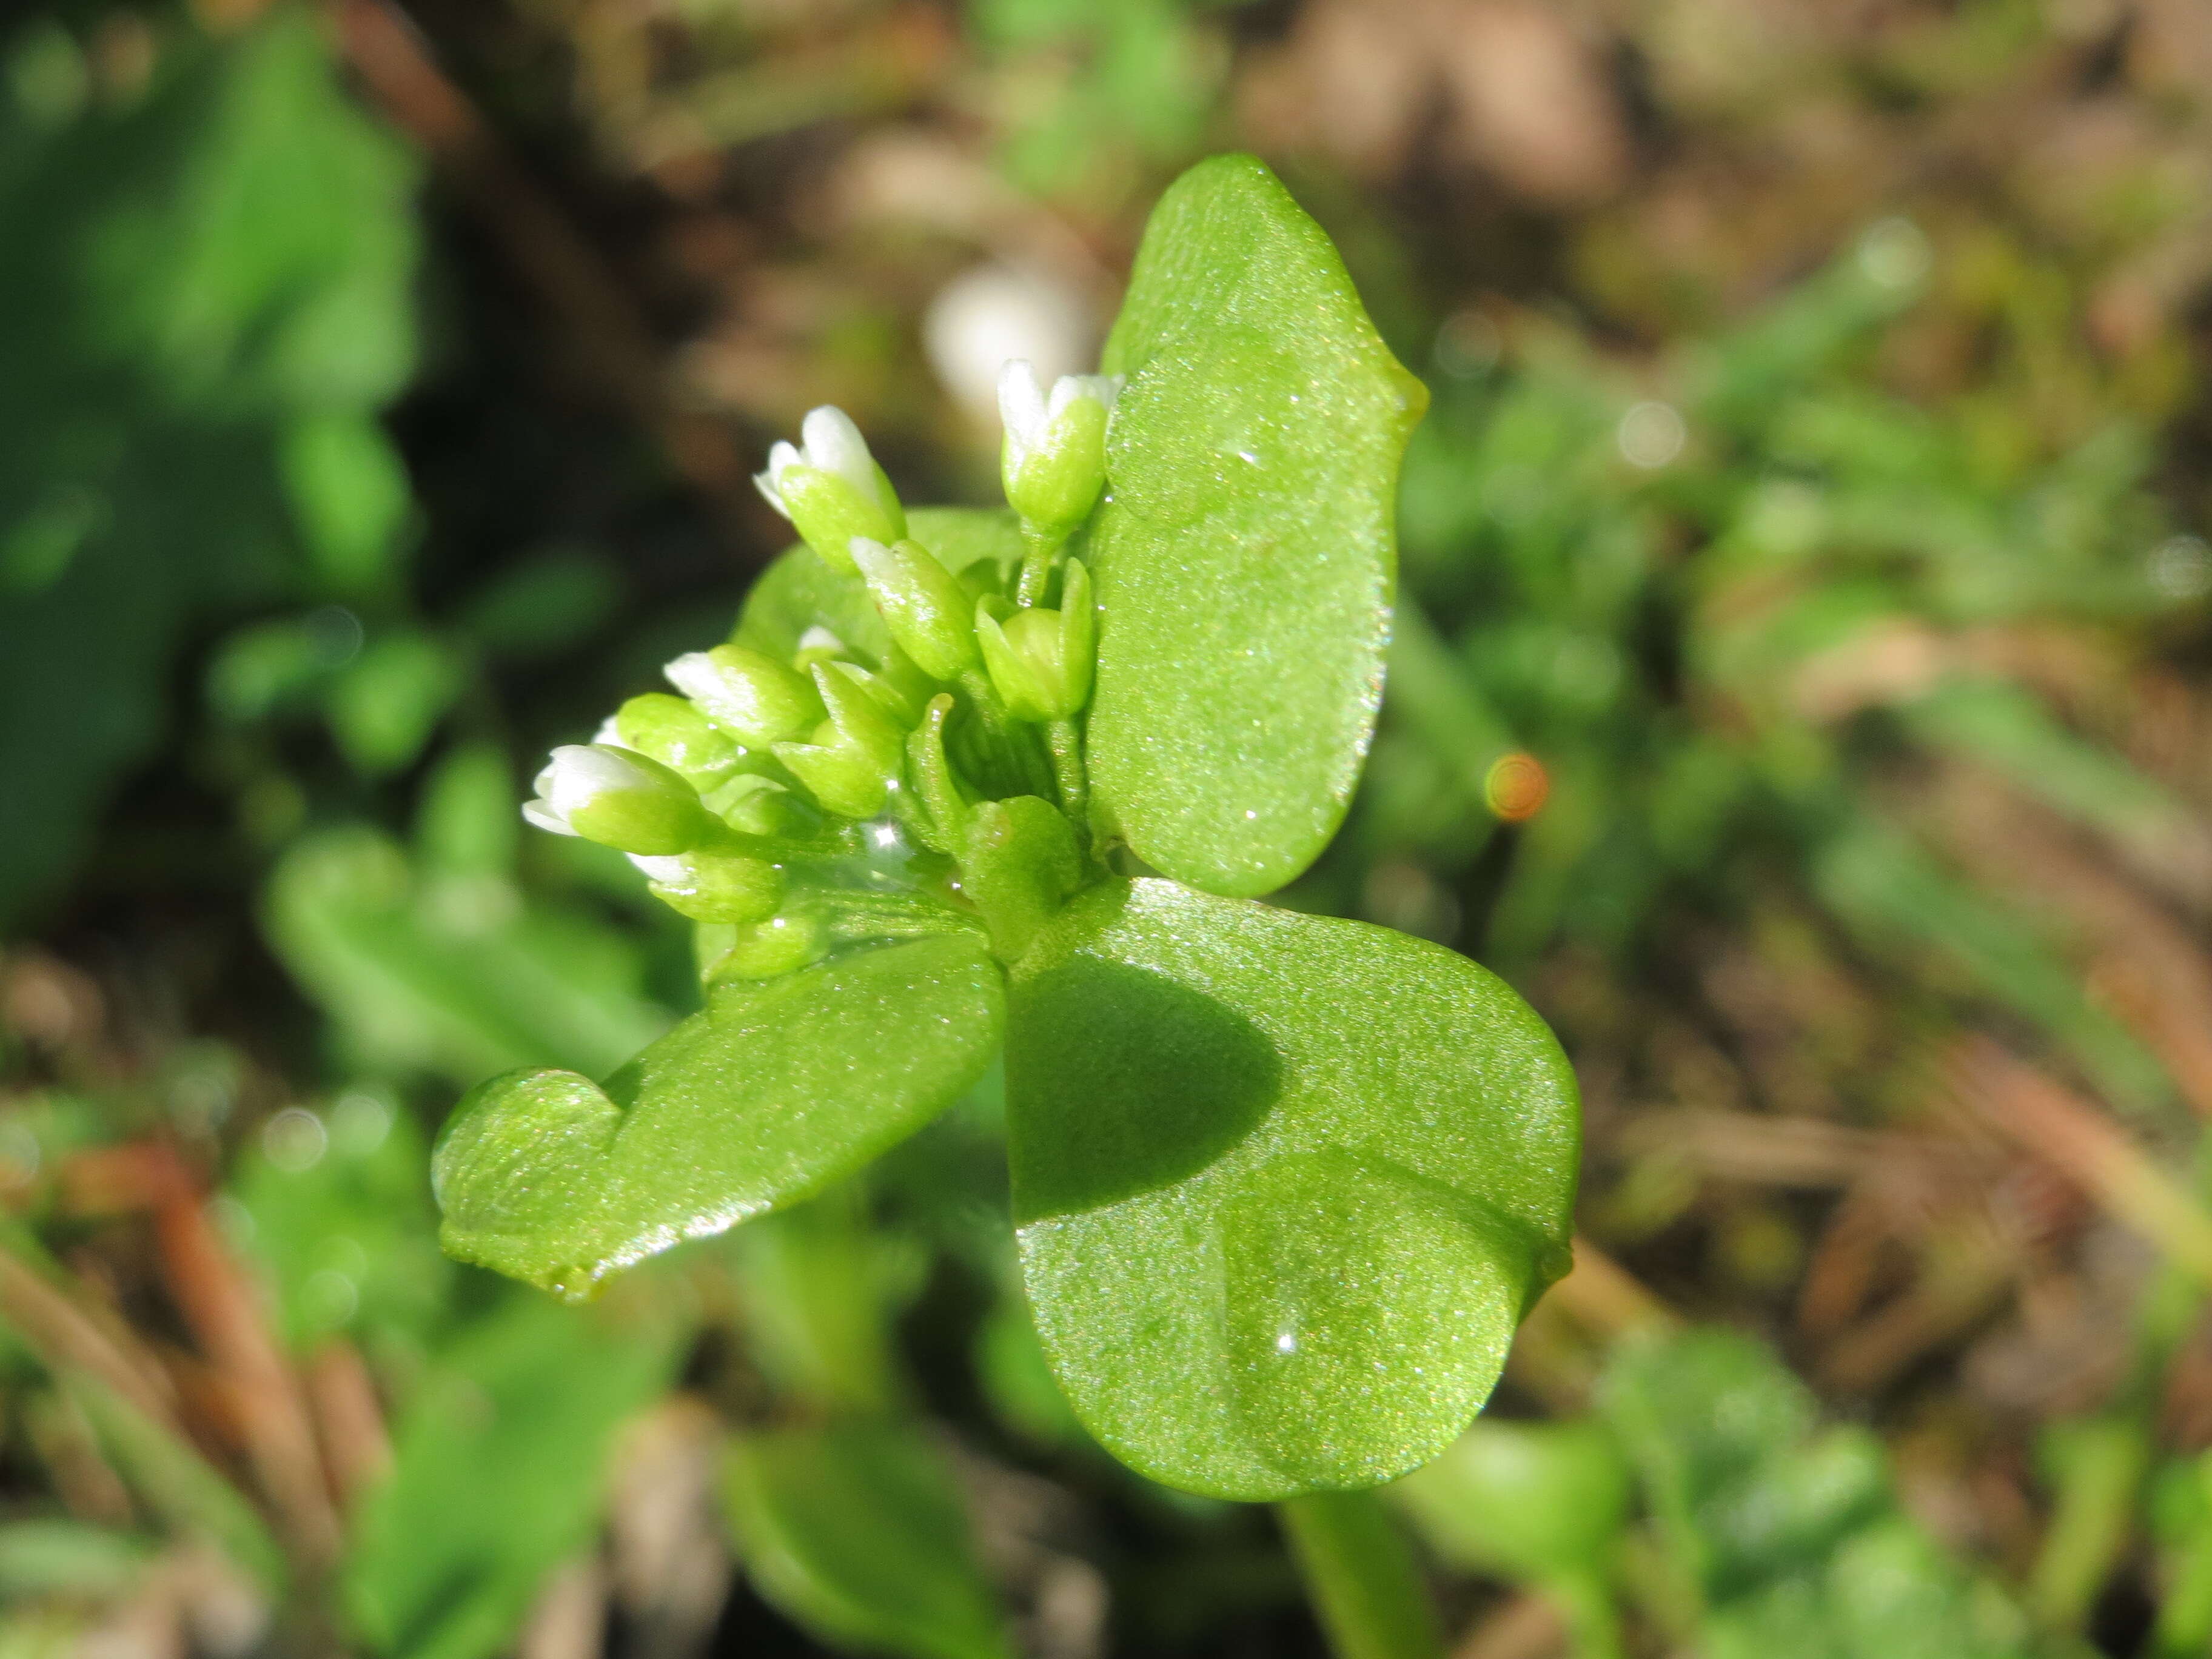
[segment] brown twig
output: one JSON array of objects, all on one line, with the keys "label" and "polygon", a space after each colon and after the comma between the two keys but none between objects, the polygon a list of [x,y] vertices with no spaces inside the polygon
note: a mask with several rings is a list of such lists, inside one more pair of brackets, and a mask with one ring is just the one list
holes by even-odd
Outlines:
[{"label": "brown twig", "polygon": [[310,1565],[325,1565],[336,1558],[340,1530],[301,1389],[278,1347],[255,1290],[211,1224],[204,1203],[179,1171],[179,1180],[155,1210],[155,1228],[164,1278],[194,1335],[234,1393],[248,1456],[259,1484],[282,1518],[297,1553]]},{"label": "brown twig", "polygon": [[2079,1187],[2116,1221],[2145,1238],[2174,1262],[2212,1285],[2212,1217],[2103,1113],[2048,1076],[2020,1060],[1989,1038],[1976,1038],[1961,1046],[1950,1066],[1952,1085],[1962,1101],[1978,1109],[1982,1120],[2035,1154]]},{"label": "brown twig", "polygon": [[14,1255],[0,1249],[0,1317],[15,1328],[48,1366],[56,1371],[79,1370],[92,1376],[149,1419],[175,1432],[174,1393],[156,1365],[132,1358],[62,1291]]},{"label": "brown twig", "polygon": [[318,1350],[306,1367],[304,1382],[331,1482],[342,1499],[349,1502],[390,1468],[393,1454],[382,1407],[373,1380],[357,1347],[342,1339],[333,1339]]},{"label": "brown twig", "polygon": [[1478,1620],[1451,1650],[1451,1659],[1550,1659],[1563,1650],[1568,1634],[1565,1620],[1552,1600],[1537,1592],[1522,1592]]}]

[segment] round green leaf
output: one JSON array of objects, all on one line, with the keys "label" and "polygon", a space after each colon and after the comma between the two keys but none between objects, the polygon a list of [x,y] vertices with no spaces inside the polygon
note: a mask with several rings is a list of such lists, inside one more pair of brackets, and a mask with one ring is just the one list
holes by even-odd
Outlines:
[{"label": "round green leaf", "polygon": [[1576,1085],[1557,1043],[1534,1011],[1486,969],[1439,946],[1369,925],[1301,915],[1150,879],[1102,885],[1079,897],[1016,967],[1008,999],[1009,1133],[1015,1208],[1026,1287],[1054,1371],[1086,1426],[1120,1458],[1154,1480],[1197,1492],[1251,1501],[1380,1483],[1418,1466],[1451,1443],[1488,1397],[1526,1304],[1565,1268],[1580,1139]]},{"label": "round green leaf", "polygon": [[1200,163],[1171,187],[1153,212],[1105,358],[1106,371],[1127,376],[1109,434],[1109,483],[1089,548],[1101,612],[1097,682],[1087,738],[1094,799],[1103,818],[1158,870],[1211,891],[1249,896],[1277,889],[1310,866],[1340,823],[1374,728],[1395,579],[1394,506],[1399,459],[1426,401],[1425,389],[1396,362],[1373,328],[1333,246],[1261,162],[1234,155]]},{"label": "round green leaf", "polygon": [[454,1112],[434,1157],[433,1176],[445,1218],[441,1237],[449,1254],[577,1297],[608,1273],[663,1249],[811,1195],[923,1126],[977,1079],[998,1048],[1003,1006],[1002,979],[980,934],[959,933],[854,951],[777,981],[716,988],[707,1006],[599,1086],[576,1073],[538,1068],[511,1072],[477,1086]]}]

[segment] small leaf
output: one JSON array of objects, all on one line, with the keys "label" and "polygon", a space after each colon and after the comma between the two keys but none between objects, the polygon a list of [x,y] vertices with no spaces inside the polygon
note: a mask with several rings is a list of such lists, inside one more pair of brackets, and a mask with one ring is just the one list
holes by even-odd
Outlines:
[{"label": "small leaf", "polygon": [[458,1107],[434,1156],[434,1178],[445,1216],[441,1238],[450,1254],[575,1297],[608,1273],[674,1245],[811,1195],[921,1127],[980,1077],[997,1048],[1004,996],[1000,975],[979,935],[960,933],[854,951],[767,983],[718,985],[706,1006],[599,1086],[574,1072],[523,1069],[484,1082]]},{"label": "small leaf", "polygon": [[365,1494],[354,1519],[339,1586],[349,1620],[372,1650],[415,1659],[474,1659],[513,1648],[514,1635],[550,1571],[590,1541],[602,1505],[605,1456],[617,1426],[664,1390],[684,1346],[682,1332],[647,1321],[616,1323],[514,1293],[438,1353],[408,1399],[397,1426],[391,1471]]},{"label": "small leaf", "polygon": [[1364,924],[1299,915],[1150,880],[1103,885],[1079,897],[1017,967],[1009,1001],[1009,1148],[1025,1285],[1054,1374],[1087,1427],[1122,1461],[1170,1486],[1244,1500],[1374,1485],[1408,1471],[1448,1446],[1489,1395],[1526,1303],[1564,1268],[1580,1139],[1573,1076],[1550,1032],[1510,989],[1480,967],[1437,945]]},{"label": "small leaf", "polygon": [[967,1516],[943,1455],[914,1430],[896,1423],[858,1423],[743,1437],[732,1445],[725,1499],[738,1553],[764,1598],[811,1632],[837,1646],[929,1659],[1002,1659],[1008,1652],[1000,1610],[976,1563]]},{"label": "small leaf", "polygon": [[[890,634],[864,582],[858,576],[834,570],[803,543],[787,550],[760,577],[750,591],[732,640],[785,662],[790,660],[808,629],[824,626],[848,647],[880,664],[890,651]],[[1004,571],[1019,563],[1024,550],[1016,520],[1006,509],[915,508],[908,514],[909,534],[957,575],[979,565],[988,571]]]},{"label": "small leaf", "polygon": [[1518,1578],[1543,1580],[1602,1569],[1629,1516],[1629,1469],[1619,1447],[1602,1426],[1590,1422],[1540,1423],[1478,1420],[1437,1458],[1389,1489],[1439,1554],[1480,1570],[1504,1569]]},{"label": "small leaf", "polygon": [[1249,156],[1220,156],[1194,167],[1164,196],[1150,223],[1103,367],[1127,377],[1109,437],[1109,486],[1090,543],[1102,623],[1087,750],[1101,815],[1158,869],[1213,892],[1251,896],[1277,889],[1308,867],[1340,824],[1374,726],[1395,574],[1393,517],[1399,457],[1427,396],[1377,337],[1334,247],[1264,166]]}]

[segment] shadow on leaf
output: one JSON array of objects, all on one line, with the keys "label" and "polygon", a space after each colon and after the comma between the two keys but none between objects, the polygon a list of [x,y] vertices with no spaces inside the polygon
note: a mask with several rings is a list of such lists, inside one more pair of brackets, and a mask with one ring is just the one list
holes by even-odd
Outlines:
[{"label": "shadow on leaf", "polygon": [[1018,1224],[1091,1209],[1173,1183],[1199,1172],[1238,1143],[1264,1118],[1280,1094],[1283,1067],[1274,1046],[1251,1022],[1187,985],[1146,969],[1079,955],[1018,987],[1012,1004],[1007,1056],[1010,1110],[1028,1121],[1012,1141],[1014,1203]]}]

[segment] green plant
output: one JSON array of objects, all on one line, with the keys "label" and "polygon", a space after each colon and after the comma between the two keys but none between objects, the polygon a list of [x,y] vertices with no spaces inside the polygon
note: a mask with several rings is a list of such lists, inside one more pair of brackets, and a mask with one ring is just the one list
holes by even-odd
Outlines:
[{"label": "green plant", "polygon": [[1425,398],[1376,337],[1328,241],[1259,162],[1233,156],[1201,164],[1155,211],[1100,377],[1066,380],[1048,398],[1021,364],[1006,380],[1007,513],[904,510],[852,424],[834,410],[808,417],[803,448],[778,445],[762,486],[806,538],[757,585],[730,642],[670,665],[678,690],[626,702],[596,744],[556,750],[528,817],[630,854],[665,902],[696,922],[706,1006],[600,1084],[569,1070],[522,1069],[483,1083],[453,1116],[434,1158],[451,1251],[574,1297],[642,1257],[820,1192],[945,1109],[1005,1051],[1013,1206],[1027,1296],[1056,1379],[1091,1432],[1133,1468],[1188,1491],[1253,1501],[1373,1486],[1447,1446],[1491,1392],[1520,1314],[1565,1267],[1579,1139],[1573,1079],[1550,1032],[1510,990],[1472,962],[1404,934],[1255,904],[1310,866],[1340,821],[1373,726],[1393,584],[1392,498],[1401,448]]}]

